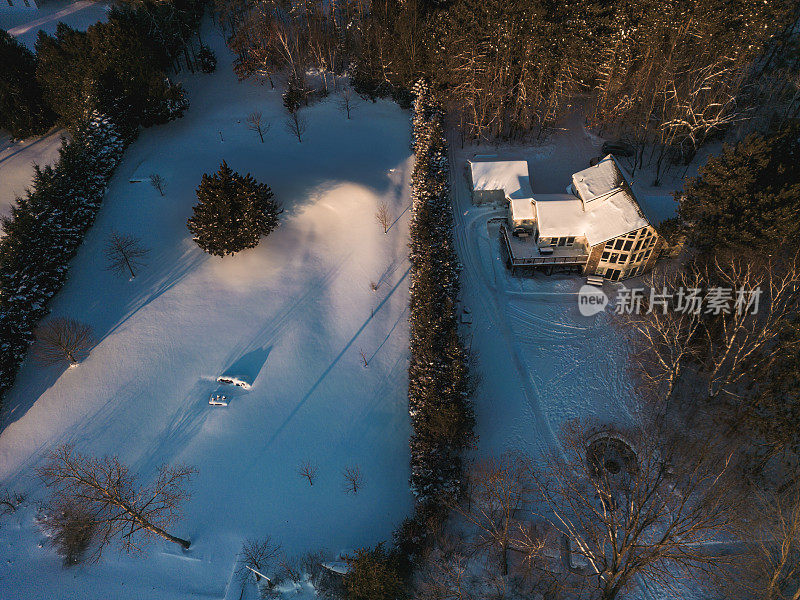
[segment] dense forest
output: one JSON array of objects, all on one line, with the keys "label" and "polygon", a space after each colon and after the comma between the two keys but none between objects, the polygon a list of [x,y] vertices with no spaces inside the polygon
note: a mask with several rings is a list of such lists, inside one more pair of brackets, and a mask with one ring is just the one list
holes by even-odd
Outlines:
[{"label": "dense forest", "polygon": [[328,75],[349,73],[353,86],[365,96],[391,96],[408,104],[410,89],[419,78],[426,78],[467,139],[516,138],[544,133],[577,105],[585,112],[588,124],[608,134],[625,136],[639,148],[638,162],[656,163],[689,161],[702,144],[731,130],[784,122],[799,115],[797,84],[800,71],[800,56],[794,32],[800,19],[800,7],[790,0],[725,2],[721,0],[657,0],[650,2],[591,0],[554,3],[546,0],[454,0],[448,3],[431,0],[307,0],[303,2],[215,0],[216,15],[229,34],[239,76],[273,81],[273,74],[286,70],[296,86],[302,87],[309,68],[321,72],[328,87]]}]

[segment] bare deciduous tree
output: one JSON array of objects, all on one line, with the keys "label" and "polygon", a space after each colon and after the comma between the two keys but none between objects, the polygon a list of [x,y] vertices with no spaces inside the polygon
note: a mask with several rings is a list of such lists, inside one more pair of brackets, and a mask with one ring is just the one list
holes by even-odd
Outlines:
[{"label": "bare deciduous tree", "polygon": [[268,132],[271,127],[271,122],[263,119],[263,115],[260,111],[256,111],[249,114],[247,118],[247,127],[251,130],[257,132],[262,143],[264,143],[264,135]]},{"label": "bare deciduous tree", "polygon": [[166,184],[165,179],[159,174],[154,173],[149,176],[149,180],[152,186],[157,189],[162,197],[164,196],[164,191]]},{"label": "bare deciduous tree", "polygon": [[728,597],[749,598],[756,600],[794,600],[800,597],[800,482],[794,480],[785,491],[766,492],[758,490],[743,512],[738,538],[748,550],[737,559],[729,572],[725,590]]},{"label": "bare deciduous tree", "polygon": [[348,120],[351,118],[351,112],[356,108],[356,100],[352,90],[349,86],[345,86],[341,91],[337,100],[338,109],[343,112]]},{"label": "bare deciduous tree", "polygon": [[357,494],[363,485],[363,476],[359,467],[355,466],[345,468],[343,473],[344,481],[344,488],[347,493]]},{"label": "bare deciduous tree", "polygon": [[379,205],[375,215],[376,221],[380,224],[383,229],[384,234],[388,233],[392,221],[391,216],[388,205],[384,201]]},{"label": "bare deciduous tree", "polygon": [[472,558],[467,551],[469,546],[466,540],[454,534],[440,534],[420,565],[415,580],[414,597],[424,600],[472,600],[477,597],[484,597],[477,588],[471,563]]},{"label": "bare deciduous tree", "polygon": [[[781,347],[772,343],[787,317],[797,310],[797,291],[800,284],[800,257],[796,256],[757,264],[748,257],[731,256],[725,259],[716,259],[708,265],[692,265],[673,271],[657,271],[645,279],[645,285],[656,293],[670,298],[668,303],[625,316],[624,321],[635,333],[637,368],[654,396],[669,402],[686,373],[692,376],[686,387],[704,394],[708,398],[734,393],[736,387],[749,372],[771,358]],[[727,313],[709,314],[708,305],[695,309],[690,304],[699,302],[703,293],[708,291],[712,281],[717,289],[728,290]],[[700,294],[693,299],[689,296],[693,290]],[[751,291],[758,296],[745,295]]]},{"label": "bare deciduous tree", "polygon": [[317,474],[317,470],[316,466],[312,464],[310,460],[305,460],[300,466],[298,470],[299,475],[307,479],[310,485],[312,487]]},{"label": "bare deciduous tree", "polygon": [[363,349],[359,349],[359,353],[364,367],[368,367],[369,363],[369,360],[364,350]]},{"label": "bare deciduous tree", "polygon": [[36,343],[33,350],[36,357],[45,364],[60,364],[67,362],[72,366],[76,365],[87,356],[93,344],[91,327],[73,319],[62,317],[58,317],[45,322],[37,328],[35,333]]},{"label": "bare deciduous tree", "polygon": [[112,232],[107,239],[105,249],[105,253],[108,263],[108,269],[119,273],[123,273],[127,271],[130,275],[131,279],[135,278],[136,273],[135,271],[145,265],[144,257],[149,253],[149,250],[143,247],[139,239],[132,236]]},{"label": "bare deciduous tree", "polygon": [[476,464],[470,472],[470,496],[468,505],[456,504],[453,508],[477,529],[473,542],[478,550],[495,549],[499,552],[501,571],[502,576],[508,575],[508,554],[511,547],[523,552],[522,545],[527,546],[522,523],[519,519],[520,513],[529,502],[532,485],[525,463],[520,456],[509,453],[497,459],[491,458]]},{"label": "bare deciduous tree", "polygon": [[[84,504],[72,498],[61,498],[47,507],[40,524],[49,537],[51,544],[62,558],[66,566],[74,565],[82,561],[83,557],[92,544],[96,531],[96,522]],[[91,557],[96,561],[99,557],[99,552]]]},{"label": "bare deciduous tree", "polygon": [[51,488],[51,505],[58,507],[69,507],[89,519],[96,539],[95,557],[99,558],[103,550],[113,539],[118,538],[125,552],[141,551],[145,542],[159,537],[188,549],[191,542],[175,536],[165,531],[180,519],[181,504],[190,497],[184,486],[196,471],[191,466],[161,466],[155,481],[149,486],[140,485],[127,466],[114,456],[98,458],[81,455],[70,445],[63,445],[50,453],[47,462],[36,471],[46,485]]},{"label": "bare deciduous tree", "polygon": [[283,555],[279,561],[279,565],[285,578],[286,578],[297,586],[302,582],[302,575],[301,568],[299,564],[300,561],[295,557],[291,557],[287,555]]},{"label": "bare deciduous tree", "polygon": [[635,449],[635,459],[627,461],[606,449],[617,447],[611,443],[603,445],[603,453],[587,452],[599,440],[620,440],[617,432],[597,438],[584,426],[574,423],[563,436],[563,454],[552,454],[542,463],[531,464],[531,474],[539,499],[545,508],[535,510],[534,514],[547,521],[570,541],[573,553],[585,561],[587,567],[583,575],[603,600],[612,600],[638,580],[674,591],[678,579],[695,576],[699,582],[707,572],[724,560],[724,551],[713,544],[732,524],[732,506],[735,500],[730,456],[716,451],[706,440],[695,443],[686,436],[675,439],[666,434],[666,428],[658,425],[648,427],[646,432],[625,432],[625,444]]},{"label": "bare deciduous tree", "polygon": [[272,574],[280,548],[279,544],[272,543],[271,537],[267,536],[262,539],[247,539],[241,549],[237,571],[237,576],[243,587],[250,577],[254,577],[257,583],[263,577],[267,578],[267,584],[271,586],[272,582],[269,578]]},{"label": "bare deciduous tree", "polygon": [[4,488],[0,490],[0,516],[15,512],[26,499],[26,495],[18,492],[11,492]]},{"label": "bare deciduous tree", "polygon": [[302,137],[305,133],[307,129],[307,121],[304,116],[300,115],[299,111],[295,111],[288,115],[285,122],[285,126],[288,132],[295,136],[298,140],[299,143],[302,143]]}]

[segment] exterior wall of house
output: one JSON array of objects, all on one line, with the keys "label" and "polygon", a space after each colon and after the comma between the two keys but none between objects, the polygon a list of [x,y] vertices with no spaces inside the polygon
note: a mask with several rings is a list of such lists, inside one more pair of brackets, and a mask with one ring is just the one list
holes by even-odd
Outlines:
[{"label": "exterior wall of house", "polygon": [[[587,264],[587,273],[594,274],[616,281],[639,275],[652,268],[660,254],[661,248],[663,248],[663,241],[652,226],[648,226],[605,242],[600,253],[600,257],[594,268],[590,270],[591,264]],[[601,245],[593,247],[592,256],[595,249]]]},{"label": "exterior wall of house", "polygon": [[641,272],[647,272],[653,268],[665,249],[667,248],[667,244],[663,238],[659,237],[651,255]]}]

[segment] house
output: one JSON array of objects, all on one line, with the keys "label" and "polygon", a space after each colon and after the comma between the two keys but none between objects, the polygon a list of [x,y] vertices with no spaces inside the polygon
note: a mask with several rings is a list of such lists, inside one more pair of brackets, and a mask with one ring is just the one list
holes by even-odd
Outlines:
[{"label": "house", "polygon": [[652,267],[665,244],[642,209],[631,184],[630,178],[614,156],[609,154],[597,164],[574,174],[566,194],[533,194],[526,161],[505,161],[491,158],[469,161],[474,197],[476,203],[505,201],[508,211],[508,227],[502,226],[500,234],[507,257],[507,264],[512,271],[559,270],[580,272],[587,275],[597,275],[616,281],[639,275]]}]

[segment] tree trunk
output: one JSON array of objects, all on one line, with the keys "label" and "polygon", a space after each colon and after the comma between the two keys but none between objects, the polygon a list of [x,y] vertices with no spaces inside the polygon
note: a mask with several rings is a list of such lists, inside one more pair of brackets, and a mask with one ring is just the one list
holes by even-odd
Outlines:
[{"label": "tree trunk", "polygon": [[141,519],[142,527],[147,530],[158,535],[163,538],[173,543],[179,544],[181,546],[186,550],[188,550],[192,542],[172,535],[160,528],[146,521],[142,520]]},{"label": "tree trunk", "polygon": [[123,251],[123,257],[131,275],[131,279],[135,278],[135,274],[129,261],[127,256]]}]

